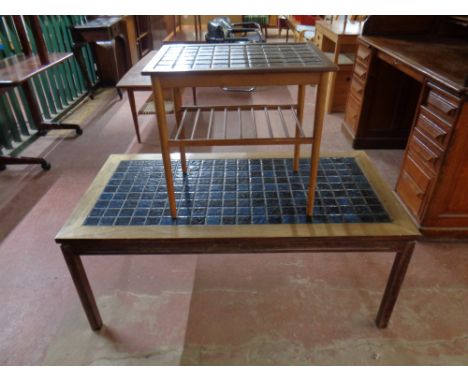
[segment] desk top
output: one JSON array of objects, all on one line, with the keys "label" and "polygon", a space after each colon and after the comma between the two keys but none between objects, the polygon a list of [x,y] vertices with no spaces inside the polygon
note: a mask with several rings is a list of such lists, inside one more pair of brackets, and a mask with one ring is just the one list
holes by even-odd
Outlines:
[{"label": "desk top", "polygon": [[28,57],[21,55],[9,57],[0,61],[0,87],[10,87],[19,85],[33,76],[73,56],[73,53],[69,52],[70,53],[49,53],[49,58],[50,62],[48,64],[42,65],[40,61],[39,56],[35,55]]},{"label": "desk top", "polygon": [[[361,152],[351,152],[349,153],[324,153],[323,156],[338,158],[346,157],[355,160],[390,219],[380,219],[370,223],[357,222],[343,223],[325,223],[285,224],[254,224],[216,225],[157,225],[103,225],[91,225],[86,223],[101,196],[109,191],[109,182],[116,181],[114,175],[121,172],[122,168],[132,164],[125,161],[148,161],[161,160],[161,156],[157,154],[111,155],[81,200],[70,218],[55,238],[57,242],[64,243],[68,241],[125,240],[154,240],[227,238],[307,238],[313,240],[321,238],[354,237],[354,238],[379,237],[384,239],[401,240],[416,238],[421,234],[394,194],[383,182],[365,154]],[[277,153],[235,154],[189,154],[188,159],[221,159],[290,158],[286,155]],[[129,176],[134,175],[136,179],[147,175],[130,171]],[[201,183],[201,176],[195,183]],[[153,177],[157,175],[150,171]]]},{"label": "desk top", "polygon": [[230,73],[242,73],[253,72],[257,73],[270,72],[317,72],[336,71],[337,67],[317,48],[313,44],[299,43],[265,44],[165,44],[143,70],[142,75],[161,75],[175,73],[211,73],[215,74]]},{"label": "desk top", "polygon": [[467,94],[468,88],[468,44],[458,39],[426,36],[400,36],[384,37],[364,36],[358,37],[363,41],[392,56],[416,70],[433,79],[447,86],[458,93],[463,93]]},{"label": "desk top", "polygon": [[151,81],[150,77],[141,75],[141,73],[145,66],[154,58],[158,51],[159,50],[153,50],[149,52],[133,66],[129,69],[116,85],[117,88],[132,89],[151,90]]}]

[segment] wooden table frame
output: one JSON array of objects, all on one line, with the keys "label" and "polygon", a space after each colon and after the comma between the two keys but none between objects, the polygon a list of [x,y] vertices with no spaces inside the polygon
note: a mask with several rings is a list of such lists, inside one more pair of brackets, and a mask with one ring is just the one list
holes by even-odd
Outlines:
[{"label": "wooden table frame", "polygon": [[[377,328],[387,327],[411,258],[415,242],[420,234],[413,222],[392,191],[387,187],[363,152],[327,153],[323,156],[353,156],[392,219],[391,223],[305,224],[278,224],[211,226],[83,226],[84,222],[121,160],[135,160],[162,159],[159,154],[111,155],[81,200],[70,218],[54,239],[60,244],[66,262],[92,330],[99,330],[103,324],[94,296],[81,260],[82,255],[112,255],[151,254],[155,255],[253,253],[312,252],[397,252],[376,319]],[[264,154],[190,154],[189,159],[250,158],[285,157],[285,154]]]},{"label": "wooden table frame", "polygon": [[[271,139],[257,139],[249,143],[241,143],[242,139],[238,140],[225,139],[223,145],[256,144],[261,145],[294,144],[294,158],[293,165],[294,171],[298,170],[300,151],[300,145],[307,143],[312,144],[310,177],[307,200],[307,215],[311,216],[313,211],[314,195],[320,150],[320,146],[325,110],[325,99],[328,77],[328,73],[336,71],[337,67],[328,60],[321,52],[316,50],[316,54],[322,61],[322,65],[315,68],[290,68],[286,67],[275,70],[262,69],[238,70],[234,69],[198,71],[181,71],[167,72],[153,71],[154,65],[160,60],[158,56],[154,57],[143,70],[142,74],[151,76],[151,80],[157,118],[161,149],[163,158],[171,216],[176,219],[177,213],[170,157],[170,145],[179,147],[183,174],[187,173],[185,147],[191,145],[190,141],[186,139],[181,125],[182,115],[181,88],[190,87],[218,87],[251,86],[277,86],[298,85],[297,105],[296,106],[298,123],[296,128],[295,139],[288,141],[283,141]],[[305,141],[301,140],[301,126],[303,122],[305,95],[305,85],[311,85],[317,87],[313,132],[313,136]],[[173,89],[174,99],[174,110],[178,130],[176,138],[180,136],[182,140],[170,139],[168,126],[164,103],[163,89]],[[209,139],[199,141],[196,145],[221,145],[220,141],[211,143]],[[277,108],[285,105],[273,105]]]}]

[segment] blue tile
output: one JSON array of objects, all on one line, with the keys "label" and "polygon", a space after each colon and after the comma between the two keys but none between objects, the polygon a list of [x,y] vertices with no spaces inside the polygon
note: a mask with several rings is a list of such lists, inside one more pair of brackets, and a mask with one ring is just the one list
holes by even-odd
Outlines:
[{"label": "blue tile", "polygon": [[237,215],[242,215],[240,216],[249,215],[251,214],[251,210],[250,207],[242,207],[237,209]]},{"label": "blue tile", "polygon": [[105,209],[93,208],[89,215],[91,217],[100,217],[104,215]]},{"label": "blue tile", "polygon": [[130,224],[131,219],[128,217],[118,217],[115,222],[114,224],[118,226],[125,226]]}]

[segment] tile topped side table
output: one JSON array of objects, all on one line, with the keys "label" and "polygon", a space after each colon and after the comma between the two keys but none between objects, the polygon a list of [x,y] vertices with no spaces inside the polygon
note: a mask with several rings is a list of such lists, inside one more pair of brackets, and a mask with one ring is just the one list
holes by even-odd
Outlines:
[{"label": "tile topped side table", "polygon": [[[177,214],[170,157],[170,146],[177,146],[180,150],[183,173],[187,173],[185,150],[186,146],[279,145],[294,145],[294,170],[297,171],[301,144],[312,144],[310,178],[308,193],[307,216],[312,215],[322,129],[324,114],[324,100],[328,73],[338,70],[336,66],[314,46],[309,44],[283,44],[170,44],[163,46],[143,70],[141,74],[151,76],[156,111],[169,200],[172,218],[176,218]],[[297,105],[256,105],[183,107],[181,103],[180,89],[186,87],[276,86],[298,85]],[[314,125],[311,132],[302,125],[304,112],[305,85],[317,86],[317,95],[314,121]],[[174,88],[174,108],[177,126],[175,133],[170,137],[164,105],[163,88]],[[259,112],[264,113],[269,129],[264,135],[259,131],[256,120]],[[221,115],[222,133],[215,136],[214,115]],[[271,126],[274,116],[278,119],[282,129],[282,135],[275,134]],[[251,115],[250,128],[248,132],[241,116],[246,113]],[[209,117],[205,126],[201,127],[201,113],[208,113]],[[228,114],[234,114],[236,122],[228,124]],[[187,127],[187,117],[193,115],[191,126]],[[236,137],[229,136],[234,129],[240,133]],[[287,125],[287,120],[293,120],[292,127]]]}]

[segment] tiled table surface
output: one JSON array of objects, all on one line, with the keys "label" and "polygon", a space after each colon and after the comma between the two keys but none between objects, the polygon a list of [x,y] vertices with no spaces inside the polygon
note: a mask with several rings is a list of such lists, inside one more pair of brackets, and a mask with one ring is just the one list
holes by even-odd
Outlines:
[{"label": "tiled table surface", "polygon": [[355,159],[351,157],[322,157],[320,162],[313,218],[309,220],[306,215],[306,198],[310,161],[306,159],[301,159],[298,173],[292,172],[292,159],[227,159],[189,160],[188,165],[188,176],[183,176],[178,160],[172,163],[178,212],[177,220],[172,218],[169,210],[163,164],[161,160],[127,160],[121,161],[83,224],[91,226],[164,225],[223,225],[256,224],[356,223],[389,222],[390,218],[372,188]]}]

